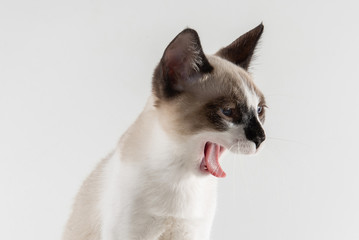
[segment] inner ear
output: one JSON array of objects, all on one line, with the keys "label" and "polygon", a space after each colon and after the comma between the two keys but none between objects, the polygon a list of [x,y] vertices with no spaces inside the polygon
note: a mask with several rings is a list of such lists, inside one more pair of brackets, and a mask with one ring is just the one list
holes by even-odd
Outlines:
[{"label": "inner ear", "polygon": [[165,85],[164,88],[165,94],[168,98],[186,90],[185,89],[199,79],[203,74],[211,72],[213,68],[209,63],[203,52],[198,34],[194,29],[186,29],[179,34],[178,34],[174,40],[169,44],[164,53],[160,63],[162,72],[161,77],[163,78],[161,82]]},{"label": "inner ear", "polygon": [[225,48],[220,49],[216,54],[216,55],[221,57],[241,67],[247,71],[256,47],[259,40],[263,32],[264,28],[263,23],[241,36]]}]

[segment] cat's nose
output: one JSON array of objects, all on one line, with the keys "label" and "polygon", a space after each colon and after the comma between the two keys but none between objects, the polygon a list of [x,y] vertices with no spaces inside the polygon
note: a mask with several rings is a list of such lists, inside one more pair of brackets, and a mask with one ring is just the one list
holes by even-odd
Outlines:
[{"label": "cat's nose", "polygon": [[251,141],[253,141],[256,145],[257,150],[261,144],[265,139],[266,138],[265,133],[261,125],[256,117],[253,117],[249,122],[245,128],[244,127],[246,138]]}]

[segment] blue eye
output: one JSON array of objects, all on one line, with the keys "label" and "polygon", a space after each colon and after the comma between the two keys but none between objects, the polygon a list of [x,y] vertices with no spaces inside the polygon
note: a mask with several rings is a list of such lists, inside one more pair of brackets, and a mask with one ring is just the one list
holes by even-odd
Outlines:
[{"label": "blue eye", "polygon": [[257,109],[257,113],[260,114],[262,113],[263,109],[263,107],[262,106],[258,106]]},{"label": "blue eye", "polygon": [[221,110],[224,115],[228,117],[231,117],[233,113],[231,108],[221,108]]}]

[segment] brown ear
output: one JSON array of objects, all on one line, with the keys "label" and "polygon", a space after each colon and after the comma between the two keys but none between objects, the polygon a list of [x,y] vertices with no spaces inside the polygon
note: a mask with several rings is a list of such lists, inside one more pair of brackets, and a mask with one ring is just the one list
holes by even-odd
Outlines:
[{"label": "brown ear", "polygon": [[264,27],[262,23],[256,27],[248,32],[244,34],[237,39],[228,46],[219,50],[216,55],[221,57],[241,67],[246,70],[248,69],[251,60],[255,49],[258,42],[263,32]]},{"label": "brown ear", "polygon": [[175,37],[167,47],[160,62],[155,71],[153,81],[153,88],[157,96],[160,97],[170,98],[186,90],[186,88],[196,81],[205,73],[211,72],[213,68],[209,63],[203,52],[198,34],[194,29],[185,29]]}]

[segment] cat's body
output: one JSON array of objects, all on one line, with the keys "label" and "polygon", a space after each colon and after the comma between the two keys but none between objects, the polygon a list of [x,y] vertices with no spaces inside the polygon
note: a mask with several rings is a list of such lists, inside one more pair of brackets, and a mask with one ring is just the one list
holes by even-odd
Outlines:
[{"label": "cat's body", "polygon": [[[215,211],[217,178],[226,176],[218,162],[219,155],[226,149],[247,154],[255,153],[265,136],[261,124],[264,119],[263,111],[264,101],[263,95],[257,90],[246,71],[256,44],[263,30],[261,25],[242,37],[245,41],[244,49],[240,62],[236,63],[226,51],[232,47],[238,48],[236,41],[228,47],[219,51],[215,56],[204,56],[197,34],[192,30],[188,29],[179,34],[168,46],[160,63],[156,69],[153,80],[153,94],[149,99],[145,108],[133,125],[124,134],[114,152],[107,158],[102,161],[84,183],[77,196],[72,214],[67,224],[64,234],[64,240],[178,240],[209,240],[210,230]],[[244,42],[240,37],[237,41]]]}]

